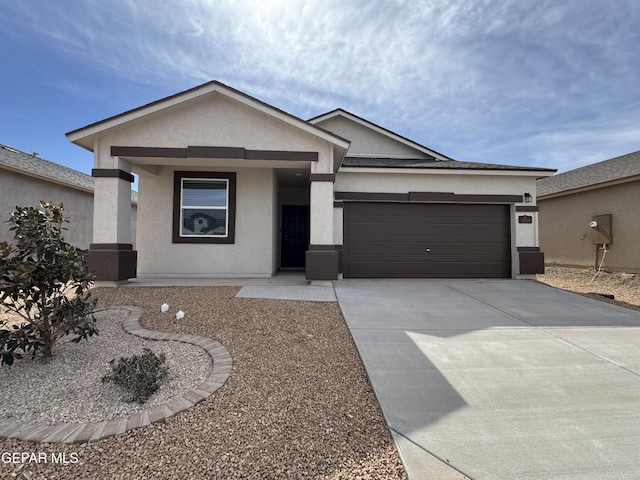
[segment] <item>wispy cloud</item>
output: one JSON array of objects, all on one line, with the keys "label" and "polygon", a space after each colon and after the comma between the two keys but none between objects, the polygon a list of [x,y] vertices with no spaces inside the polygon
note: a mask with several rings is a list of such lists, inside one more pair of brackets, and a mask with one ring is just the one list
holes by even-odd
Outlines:
[{"label": "wispy cloud", "polygon": [[[170,93],[215,78],[304,118],[340,106],[458,158],[518,164],[568,165],[620,147],[634,149],[632,135],[640,121],[640,70],[638,58],[640,11],[636,0],[618,0],[614,3],[597,0],[541,0],[536,2],[476,0],[312,0],[303,2],[291,0],[112,0],[66,1],[64,9],[56,2],[13,2],[3,24],[10,30],[20,25],[49,42],[49,47],[80,59],[91,69]],[[601,123],[607,115],[623,115],[626,122]],[[568,156],[550,153],[562,148]]]}]

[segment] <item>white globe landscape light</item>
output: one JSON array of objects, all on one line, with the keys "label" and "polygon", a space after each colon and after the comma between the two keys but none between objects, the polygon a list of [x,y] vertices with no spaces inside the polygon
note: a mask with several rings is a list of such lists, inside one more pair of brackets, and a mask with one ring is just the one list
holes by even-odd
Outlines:
[{"label": "white globe landscape light", "polygon": [[179,310],[176,314],[176,318],[177,320],[181,320],[183,317],[184,319],[185,313],[181,310]]},{"label": "white globe landscape light", "polygon": [[164,314],[165,313],[169,310],[169,305],[167,303],[164,303],[163,305],[162,303],[161,310]]}]

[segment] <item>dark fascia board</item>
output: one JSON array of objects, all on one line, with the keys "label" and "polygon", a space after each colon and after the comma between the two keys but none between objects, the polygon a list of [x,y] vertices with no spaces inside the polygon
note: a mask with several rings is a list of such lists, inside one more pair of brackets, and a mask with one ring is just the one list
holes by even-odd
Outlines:
[{"label": "dark fascia board", "polygon": [[323,182],[330,182],[335,183],[336,175],[334,174],[312,173],[309,175],[310,182],[318,181]]},{"label": "dark fascia board", "polygon": [[414,148],[425,150],[436,154],[449,160],[455,160],[431,148],[427,147],[412,140],[391,130],[374,123],[366,119],[341,108],[337,108],[333,110],[316,116],[307,121],[313,124],[317,121],[339,115],[342,115],[348,118],[350,116],[358,121],[380,130],[389,135],[394,136],[410,145]]},{"label": "dark fascia board", "polygon": [[517,203],[523,200],[521,195],[468,194],[457,194],[446,192],[420,192],[398,193],[358,192],[335,192],[335,200],[360,201],[403,202],[419,202],[462,203]]},{"label": "dark fascia board", "polygon": [[133,175],[127,172],[123,171],[119,169],[97,169],[93,168],[92,171],[92,177],[97,178],[117,178],[133,183],[135,179]]},{"label": "dark fascia board", "polygon": [[264,160],[287,161],[318,161],[318,152],[304,151],[249,150],[239,147],[201,146],[190,146],[183,148],[143,147],[117,146],[111,146],[111,156],[132,157],[159,158],[179,158],[183,159],[192,158],[231,159]]},{"label": "dark fascia board", "polygon": [[343,192],[335,191],[334,196],[335,200],[360,201],[384,201],[409,202],[409,194],[403,193],[388,193],[366,192]]},{"label": "dark fascia board", "polygon": [[130,157],[140,157],[163,158],[187,158],[187,148],[150,147],[111,146],[111,156]]},{"label": "dark fascia board", "polygon": [[338,144],[350,144],[350,141],[322,128],[318,127],[307,121],[245,93],[216,80],[213,80],[194,87],[168,96],[104,119],[70,131],[65,134],[67,138],[81,132],[129,115],[177,98],[214,86],[232,93],[243,97],[248,100],[287,117],[295,122],[300,122],[320,132],[324,135],[333,137]]}]

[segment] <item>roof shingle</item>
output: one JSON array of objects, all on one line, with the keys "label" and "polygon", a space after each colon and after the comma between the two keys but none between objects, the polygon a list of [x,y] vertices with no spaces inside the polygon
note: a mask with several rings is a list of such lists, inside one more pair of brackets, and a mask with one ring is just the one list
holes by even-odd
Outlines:
[{"label": "roof shingle", "polygon": [[370,157],[351,157],[347,156],[342,163],[342,167],[367,167],[374,168],[378,167],[387,168],[417,168],[440,169],[465,169],[498,170],[533,171],[548,172],[552,172],[556,170],[552,169],[536,167],[505,165],[475,162],[469,162],[453,160],[440,160],[433,158],[420,159],[412,158]]},{"label": "roof shingle", "polygon": [[93,178],[85,173],[69,168],[41,158],[34,154],[29,154],[8,146],[0,144],[0,164],[15,170],[21,170],[29,173],[35,176],[52,180],[69,185],[76,188],[93,191],[94,187]]},{"label": "roof shingle", "polygon": [[[94,192],[94,179],[89,175],[71,168],[46,160],[34,154],[27,153],[6,145],[0,143],[0,169],[4,166],[11,170],[24,172],[31,176],[52,181],[90,192]],[[132,191],[132,202],[137,203],[137,192]]]},{"label": "roof shingle", "polygon": [[640,150],[629,154],[589,165],[542,179],[537,181],[537,198],[541,197],[593,186],[613,181],[623,180],[623,179],[640,175]]}]

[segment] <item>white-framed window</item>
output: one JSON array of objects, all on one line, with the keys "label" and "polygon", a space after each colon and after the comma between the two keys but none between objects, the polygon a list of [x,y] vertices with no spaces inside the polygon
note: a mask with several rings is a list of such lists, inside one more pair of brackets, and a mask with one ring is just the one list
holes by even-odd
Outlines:
[{"label": "white-framed window", "polygon": [[228,233],[228,179],[181,178],[180,236],[185,237],[201,236],[216,237],[226,237]]},{"label": "white-framed window", "polygon": [[235,173],[197,172],[175,172],[174,183],[174,214],[173,243],[234,243],[235,207]]}]

